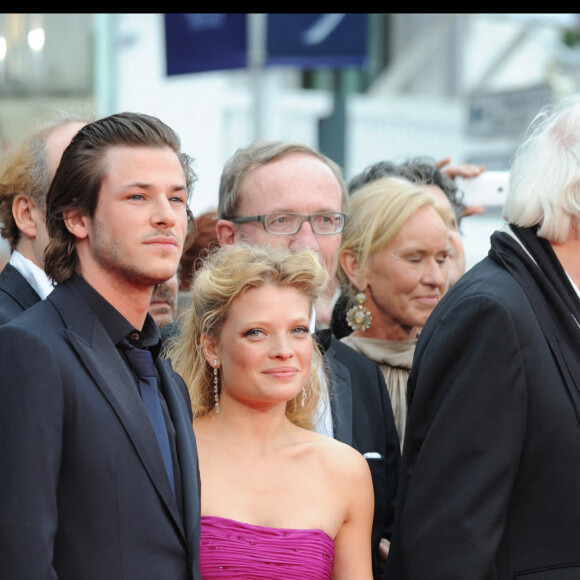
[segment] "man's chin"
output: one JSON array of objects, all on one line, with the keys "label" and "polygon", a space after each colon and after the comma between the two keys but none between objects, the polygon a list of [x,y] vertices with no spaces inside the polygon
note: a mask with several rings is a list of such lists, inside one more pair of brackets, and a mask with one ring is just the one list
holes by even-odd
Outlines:
[{"label": "man's chin", "polygon": [[173,319],[170,317],[164,317],[156,319],[155,320],[158,328],[163,328],[167,326],[173,322]]},{"label": "man's chin", "polygon": [[172,315],[172,310],[169,304],[165,301],[158,301],[153,300],[150,305],[149,310],[150,314],[155,317],[164,317],[162,316],[171,317]]},{"label": "man's chin", "polygon": [[159,328],[163,328],[163,327],[168,325],[173,322],[173,316],[171,312],[161,312],[155,313],[150,310],[150,313]]}]

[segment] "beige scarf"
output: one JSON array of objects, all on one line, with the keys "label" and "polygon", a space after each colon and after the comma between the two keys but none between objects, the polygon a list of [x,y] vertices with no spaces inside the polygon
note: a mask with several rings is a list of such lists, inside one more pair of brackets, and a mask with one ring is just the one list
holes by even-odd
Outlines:
[{"label": "beige scarf", "polygon": [[390,398],[399,439],[402,448],[407,412],[407,382],[417,340],[386,341],[381,339],[348,336],[341,339],[342,342],[378,364],[383,374]]}]

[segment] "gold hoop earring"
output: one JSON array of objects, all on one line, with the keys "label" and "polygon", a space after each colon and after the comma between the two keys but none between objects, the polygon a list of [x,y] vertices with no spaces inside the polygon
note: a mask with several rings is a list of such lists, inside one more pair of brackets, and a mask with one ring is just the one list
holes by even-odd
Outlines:
[{"label": "gold hoop earring", "polygon": [[364,305],[366,301],[366,297],[364,293],[360,292],[354,297],[358,304],[355,305],[347,311],[346,319],[348,324],[351,329],[361,331],[363,332],[369,329],[372,321],[372,317],[371,313]]}]

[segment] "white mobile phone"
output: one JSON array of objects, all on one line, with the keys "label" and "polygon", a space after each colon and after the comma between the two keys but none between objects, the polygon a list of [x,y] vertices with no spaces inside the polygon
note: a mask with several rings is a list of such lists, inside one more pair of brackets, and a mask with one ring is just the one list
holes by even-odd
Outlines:
[{"label": "white mobile phone", "polygon": [[467,178],[457,177],[455,180],[459,189],[464,192],[463,203],[468,206],[482,206],[486,207],[503,206],[506,199],[509,187],[509,171],[486,171],[475,178]]}]

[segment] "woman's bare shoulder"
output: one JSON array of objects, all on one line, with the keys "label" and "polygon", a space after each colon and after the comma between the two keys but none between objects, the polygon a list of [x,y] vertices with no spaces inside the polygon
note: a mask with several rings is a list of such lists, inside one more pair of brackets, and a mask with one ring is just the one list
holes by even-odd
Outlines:
[{"label": "woman's bare shoulder", "polygon": [[356,450],[347,444],[317,433],[311,432],[310,439],[314,451],[321,466],[323,466],[334,474],[342,477],[355,478],[366,477],[369,472],[368,464],[365,458]]}]

